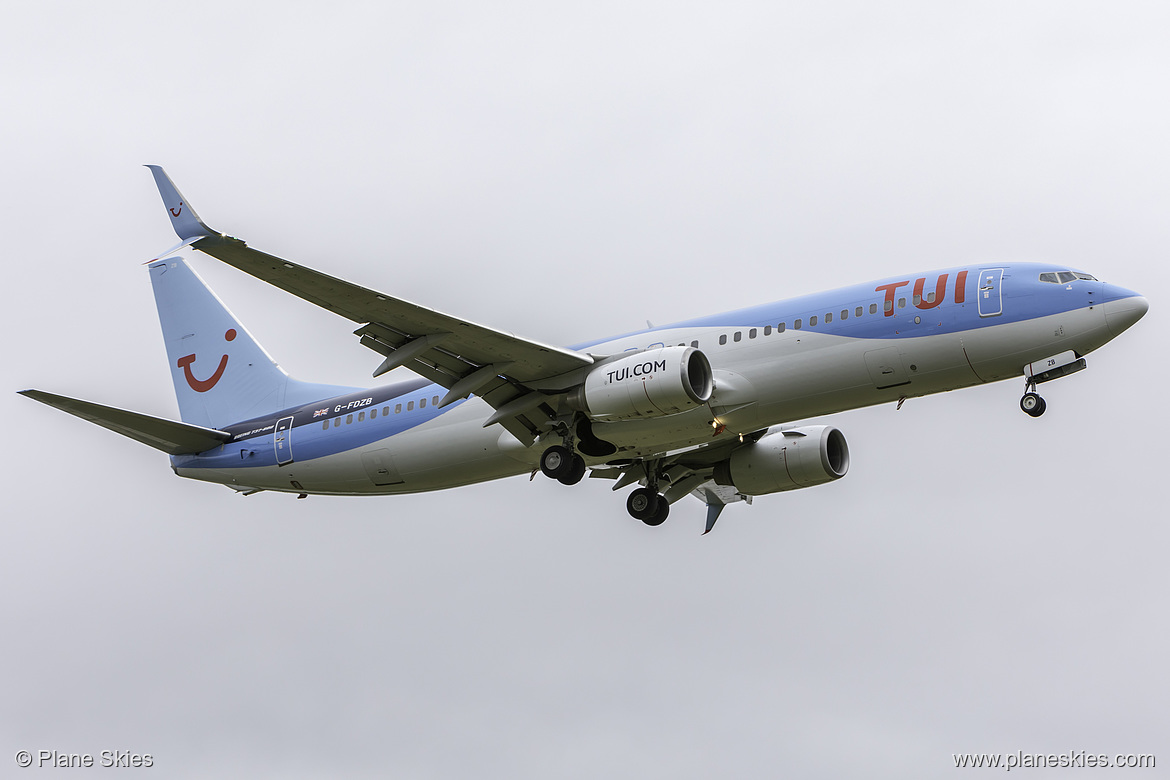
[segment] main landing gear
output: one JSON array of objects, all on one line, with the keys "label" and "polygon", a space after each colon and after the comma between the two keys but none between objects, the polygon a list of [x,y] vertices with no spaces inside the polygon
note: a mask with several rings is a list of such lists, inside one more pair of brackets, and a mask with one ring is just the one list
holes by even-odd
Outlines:
[{"label": "main landing gear", "polygon": [[[571,448],[571,439],[564,444],[549,446],[541,455],[538,468],[546,476],[567,485],[574,485],[581,481],[587,469],[584,459]],[[627,501],[627,510],[631,516],[650,526],[659,526],[666,520],[669,513],[669,503],[666,498],[658,493],[656,481],[651,483],[651,487],[640,487],[631,492]]]},{"label": "main landing gear", "polygon": [[669,513],[669,504],[665,498],[650,488],[637,488],[631,492],[627,501],[627,510],[631,516],[650,526],[659,526],[666,520]]},{"label": "main landing gear", "polygon": [[540,459],[540,470],[546,476],[567,485],[574,485],[581,481],[586,471],[586,465],[584,460],[567,447],[560,445],[554,445],[545,450]]},{"label": "main landing gear", "polygon": [[1042,397],[1035,391],[1035,383],[1030,381],[1026,385],[1025,392],[1020,402],[1021,409],[1027,414],[1033,417],[1039,417],[1046,411],[1046,403]]}]

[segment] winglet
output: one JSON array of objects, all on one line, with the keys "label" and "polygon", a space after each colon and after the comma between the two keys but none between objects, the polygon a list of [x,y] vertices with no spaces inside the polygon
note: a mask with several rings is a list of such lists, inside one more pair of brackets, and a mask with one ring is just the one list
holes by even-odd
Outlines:
[{"label": "winglet", "polygon": [[200,238],[220,235],[207,226],[183,197],[161,166],[155,165],[146,165],[151,171],[165,206],[171,219],[172,225],[178,237],[189,243]]}]

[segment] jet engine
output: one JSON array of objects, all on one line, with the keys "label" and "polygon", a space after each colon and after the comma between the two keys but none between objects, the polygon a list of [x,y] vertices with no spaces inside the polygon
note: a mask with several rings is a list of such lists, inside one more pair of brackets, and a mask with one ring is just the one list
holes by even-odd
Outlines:
[{"label": "jet engine", "polygon": [[735,487],[741,494],[755,496],[823,484],[843,477],[848,472],[849,454],[846,439],[839,430],[831,426],[808,426],[769,433],[754,443],[747,444],[734,450],[729,458],[716,465],[714,475],[715,483]]},{"label": "jet engine", "polygon": [[658,417],[679,413],[703,404],[710,399],[714,386],[710,363],[701,351],[693,347],[671,346],[642,351],[596,366],[586,377],[585,381],[570,398],[569,402],[572,407],[585,412],[595,421],[611,421]]}]

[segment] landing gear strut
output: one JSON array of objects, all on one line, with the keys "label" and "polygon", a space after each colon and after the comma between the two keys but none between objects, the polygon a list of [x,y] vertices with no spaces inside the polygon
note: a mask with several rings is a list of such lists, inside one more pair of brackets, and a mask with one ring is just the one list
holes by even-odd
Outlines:
[{"label": "landing gear strut", "polygon": [[1030,381],[1026,383],[1025,393],[1021,399],[1020,404],[1021,409],[1027,414],[1033,417],[1038,417],[1042,415],[1046,409],[1046,403],[1043,398],[1035,392],[1035,383]]}]

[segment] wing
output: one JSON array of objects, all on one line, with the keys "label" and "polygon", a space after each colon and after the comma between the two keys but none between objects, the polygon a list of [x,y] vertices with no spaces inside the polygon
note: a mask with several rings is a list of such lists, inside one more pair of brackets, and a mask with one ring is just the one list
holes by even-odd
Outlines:
[{"label": "wing", "polygon": [[580,381],[582,372],[594,362],[589,355],[525,339],[360,286],[259,251],[248,246],[244,241],[217,233],[200,220],[160,166],[147,166],[152,172],[177,234],[187,244],[251,275],[361,325],[356,331],[361,343],[385,357],[374,377],[401,365],[448,389],[440,407],[475,393],[495,409],[484,426],[498,422],[527,445],[555,415],[555,400],[545,391],[566,388]]}]

